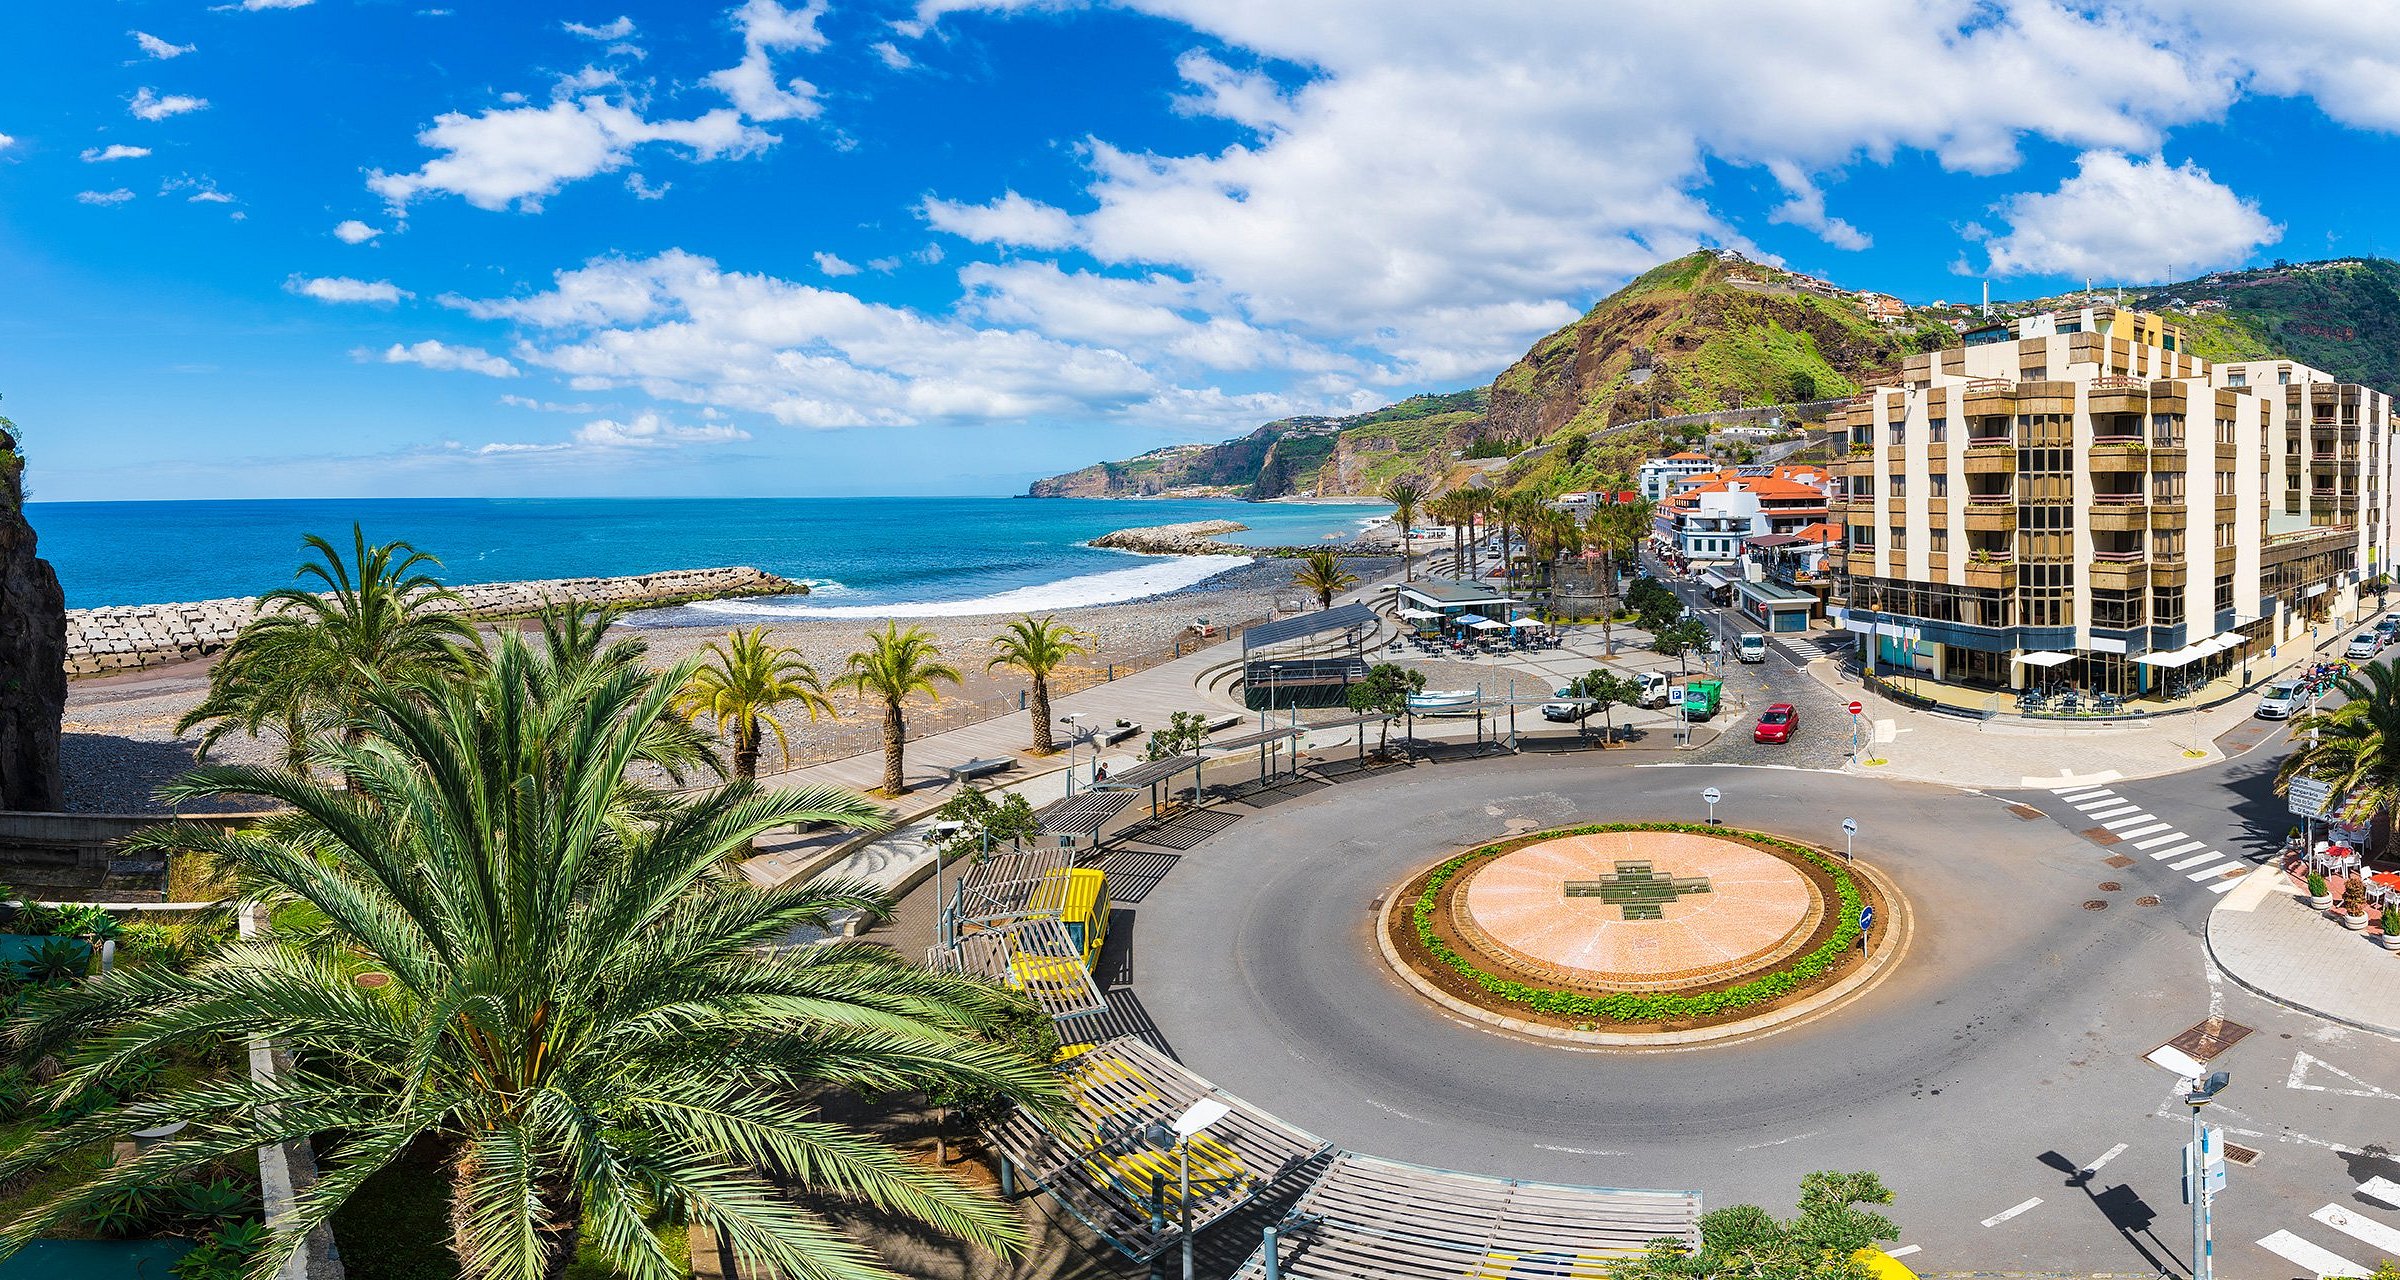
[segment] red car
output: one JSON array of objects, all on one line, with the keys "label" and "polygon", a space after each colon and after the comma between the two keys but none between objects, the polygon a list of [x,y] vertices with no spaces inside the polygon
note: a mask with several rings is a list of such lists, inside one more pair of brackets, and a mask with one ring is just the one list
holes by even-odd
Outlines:
[{"label": "red car", "polygon": [[1788,743],[1796,722],[1796,709],[1790,704],[1777,703],[1770,706],[1761,714],[1754,729],[1754,741],[1760,743]]}]

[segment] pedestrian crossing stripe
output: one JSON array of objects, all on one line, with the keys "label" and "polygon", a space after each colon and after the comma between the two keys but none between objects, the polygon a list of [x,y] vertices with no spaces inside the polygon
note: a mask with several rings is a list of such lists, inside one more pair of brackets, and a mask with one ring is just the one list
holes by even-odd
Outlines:
[{"label": "pedestrian crossing stripe", "polygon": [[2077,806],[2085,815],[2097,818],[2136,811],[2140,806],[2126,802],[2119,798],[2111,799],[2086,806]]},{"label": "pedestrian crossing stripe", "polygon": [[2086,793],[2105,792],[2109,789],[2105,786],[2091,783],[2081,783],[2051,788],[2054,794],[2071,796],[2077,793]]},{"label": "pedestrian crossing stripe", "polygon": [[2101,823],[2102,828],[2113,832],[2129,827],[2156,822],[2157,820],[2153,815],[2138,812],[2128,816]]},{"label": "pedestrian crossing stripe", "polygon": [[2190,854],[2204,847],[2205,841],[2190,840],[2185,843],[2151,852],[2149,856],[2156,860],[2162,861]]},{"label": "pedestrian crossing stripe", "polygon": [[2222,858],[2216,851],[2210,850],[2179,862],[2169,864],[2168,869],[2176,871],[2185,871],[2189,869]]},{"label": "pedestrian crossing stripe", "polygon": [[2056,793],[2071,803],[2080,803],[2084,801],[2106,797],[2115,794],[2111,789],[2105,788],[2090,789],[2086,788],[2077,788]]},{"label": "pedestrian crossing stripe", "polygon": [[2174,831],[2167,834],[2148,837],[2135,843],[2134,847],[2139,850],[2148,850],[2170,842],[2187,838],[2181,831]]},{"label": "pedestrian crossing stripe", "polygon": [[2169,824],[2153,820],[2147,825],[2134,827],[2116,833],[2121,840],[2129,840],[2169,830]]},{"label": "pedestrian crossing stripe", "polygon": [[2188,874],[2186,878],[2196,882],[2215,876],[2221,877],[2235,868],[2229,866],[2209,868]]},{"label": "pedestrian crossing stripe", "polygon": [[2372,1219],[2360,1217],[2334,1204],[2328,1204],[2311,1215],[2312,1219],[2364,1242],[2383,1255],[2400,1255],[2400,1231]]},{"label": "pedestrian crossing stripe", "polygon": [[2236,887],[2243,882],[2243,878],[2230,878],[2206,886],[2209,892],[2219,894],[2225,893]]},{"label": "pedestrian crossing stripe", "polygon": [[2299,1266],[2309,1275],[2321,1277],[2367,1278],[2371,1273],[2337,1254],[2322,1248],[2287,1230],[2280,1230],[2256,1242],[2259,1246]]}]

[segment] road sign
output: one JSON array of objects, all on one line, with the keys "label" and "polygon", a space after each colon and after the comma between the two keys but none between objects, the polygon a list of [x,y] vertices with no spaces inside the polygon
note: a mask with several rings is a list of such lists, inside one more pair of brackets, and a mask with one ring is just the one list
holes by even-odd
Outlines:
[{"label": "road sign", "polygon": [[1859,926],[1862,931],[1870,929],[1875,918],[1873,906],[1869,905],[1861,907],[1859,915]]},{"label": "road sign", "polygon": [[1680,685],[1669,687],[1667,701],[1669,706],[1680,707],[1685,702],[1686,688]]},{"label": "road sign", "polygon": [[2319,820],[2324,818],[2332,800],[2332,786],[2330,782],[2316,778],[2296,777],[2288,783],[2287,798],[2289,813]]},{"label": "road sign", "polygon": [[1846,835],[1855,835],[1858,830],[1858,825],[1855,819],[1845,818],[1840,826]]},{"label": "road sign", "polygon": [[1719,802],[1722,797],[1720,791],[1714,787],[1708,787],[1702,793],[1702,797],[1706,803],[1712,805]]},{"label": "road sign", "polygon": [[1863,702],[1853,700],[1848,705],[1848,710],[1851,715],[1856,716],[1863,714]]}]

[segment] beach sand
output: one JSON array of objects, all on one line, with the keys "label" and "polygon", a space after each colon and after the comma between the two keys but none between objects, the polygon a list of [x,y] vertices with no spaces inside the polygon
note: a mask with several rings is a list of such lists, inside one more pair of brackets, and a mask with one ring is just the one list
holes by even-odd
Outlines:
[{"label": "beach sand", "polygon": [[[61,755],[69,810],[78,812],[145,813],[164,811],[153,793],[191,766],[196,734],[177,737],[173,725],[205,695],[209,664],[200,662],[74,681],[70,687]],[[1226,629],[1269,616],[1279,603],[1315,602],[1292,585],[1293,560],[1264,559],[1246,562],[1190,588],[1141,600],[1057,611],[1059,617],[1091,635],[1095,652],[1081,664],[1052,678],[1053,697],[1105,680],[1112,663],[1119,674],[1172,658],[1195,618],[1208,617],[1224,636]],[[912,701],[908,715],[912,738],[1014,711],[1027,682],[1013,669],[985,670],[990,639],[1019,614],[901,619],[934,633],[945,657],[965,679],[938,702]],[[632,616],[622,625],[649,643],[652,664],[664,667],[695,653],[730,627],[769,623],[775,642],[796,648],[829,681],[839,674],[846,654],[860,647],[871,621],[855,619],[753,619],[730,613],[697,625],[687,610]],[[846,693],[835,693],[838,718],[810,723],[802,713],[787,721],[794,767],[880,748],[880,713]],[[265,763],[275,755],[273,744],[229,735],[211,754],[212,760]],[[1364,581],[1397,568],[1395,557],[1360,559],[1350,569]],[[778,769],[782,762],[770,743],[761,769]]]}]

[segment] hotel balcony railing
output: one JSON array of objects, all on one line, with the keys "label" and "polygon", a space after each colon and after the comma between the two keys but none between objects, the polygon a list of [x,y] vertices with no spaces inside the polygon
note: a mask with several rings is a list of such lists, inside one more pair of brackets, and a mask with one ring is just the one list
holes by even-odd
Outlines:
[{"label": "hotel balcony railing", "polygon": [[2008,378],[1970,378],[1966,384],[1966,391],[1971,392],[2006,392],[2015,390],[2016,383]]},{"label": "hotel balcony railing", "polygon": [[2140,391],[2147,390],[2149,386],[2148,380],[2136,377],[2120,375],[2099,376],[2090,381],[2089,386],[2091,390],[2122,391]]},{"label": "hotel balcony railing", "polygon": [[2145,553],[2139,549],[2128,551],[2093,551],[2092,556],[2093,562],[2111,564],[2139,564],[2145,559]]},{"label": "hotel balcony railing", "polygon": [[2146,501],[2146,495],[2139,493],[2102,493],[2092,495],[2091,501],[2097,506],[2129,506],[2141,504]]},{"label": "hotel balcony railing", "polygon": [[2092,442],[2093,447],[2126,447],[2141,446],[2146,443],[2139,434],[2115,434],[2111,435],[2096,435]]},{"label": "hotel balcony railing", "polygon": [[1994,436],[1988,437],[1970,436],[1967,441],[1967,447],[1972,450],[1990,450],[2007,449],[2012,450],[2016,447],[2012,436]]},{"label": "hotel balcony railing", "polygon": [[2014,494],[1967,494],[1967,503],[1972,506],[2013,506],[2017,502]]}]

